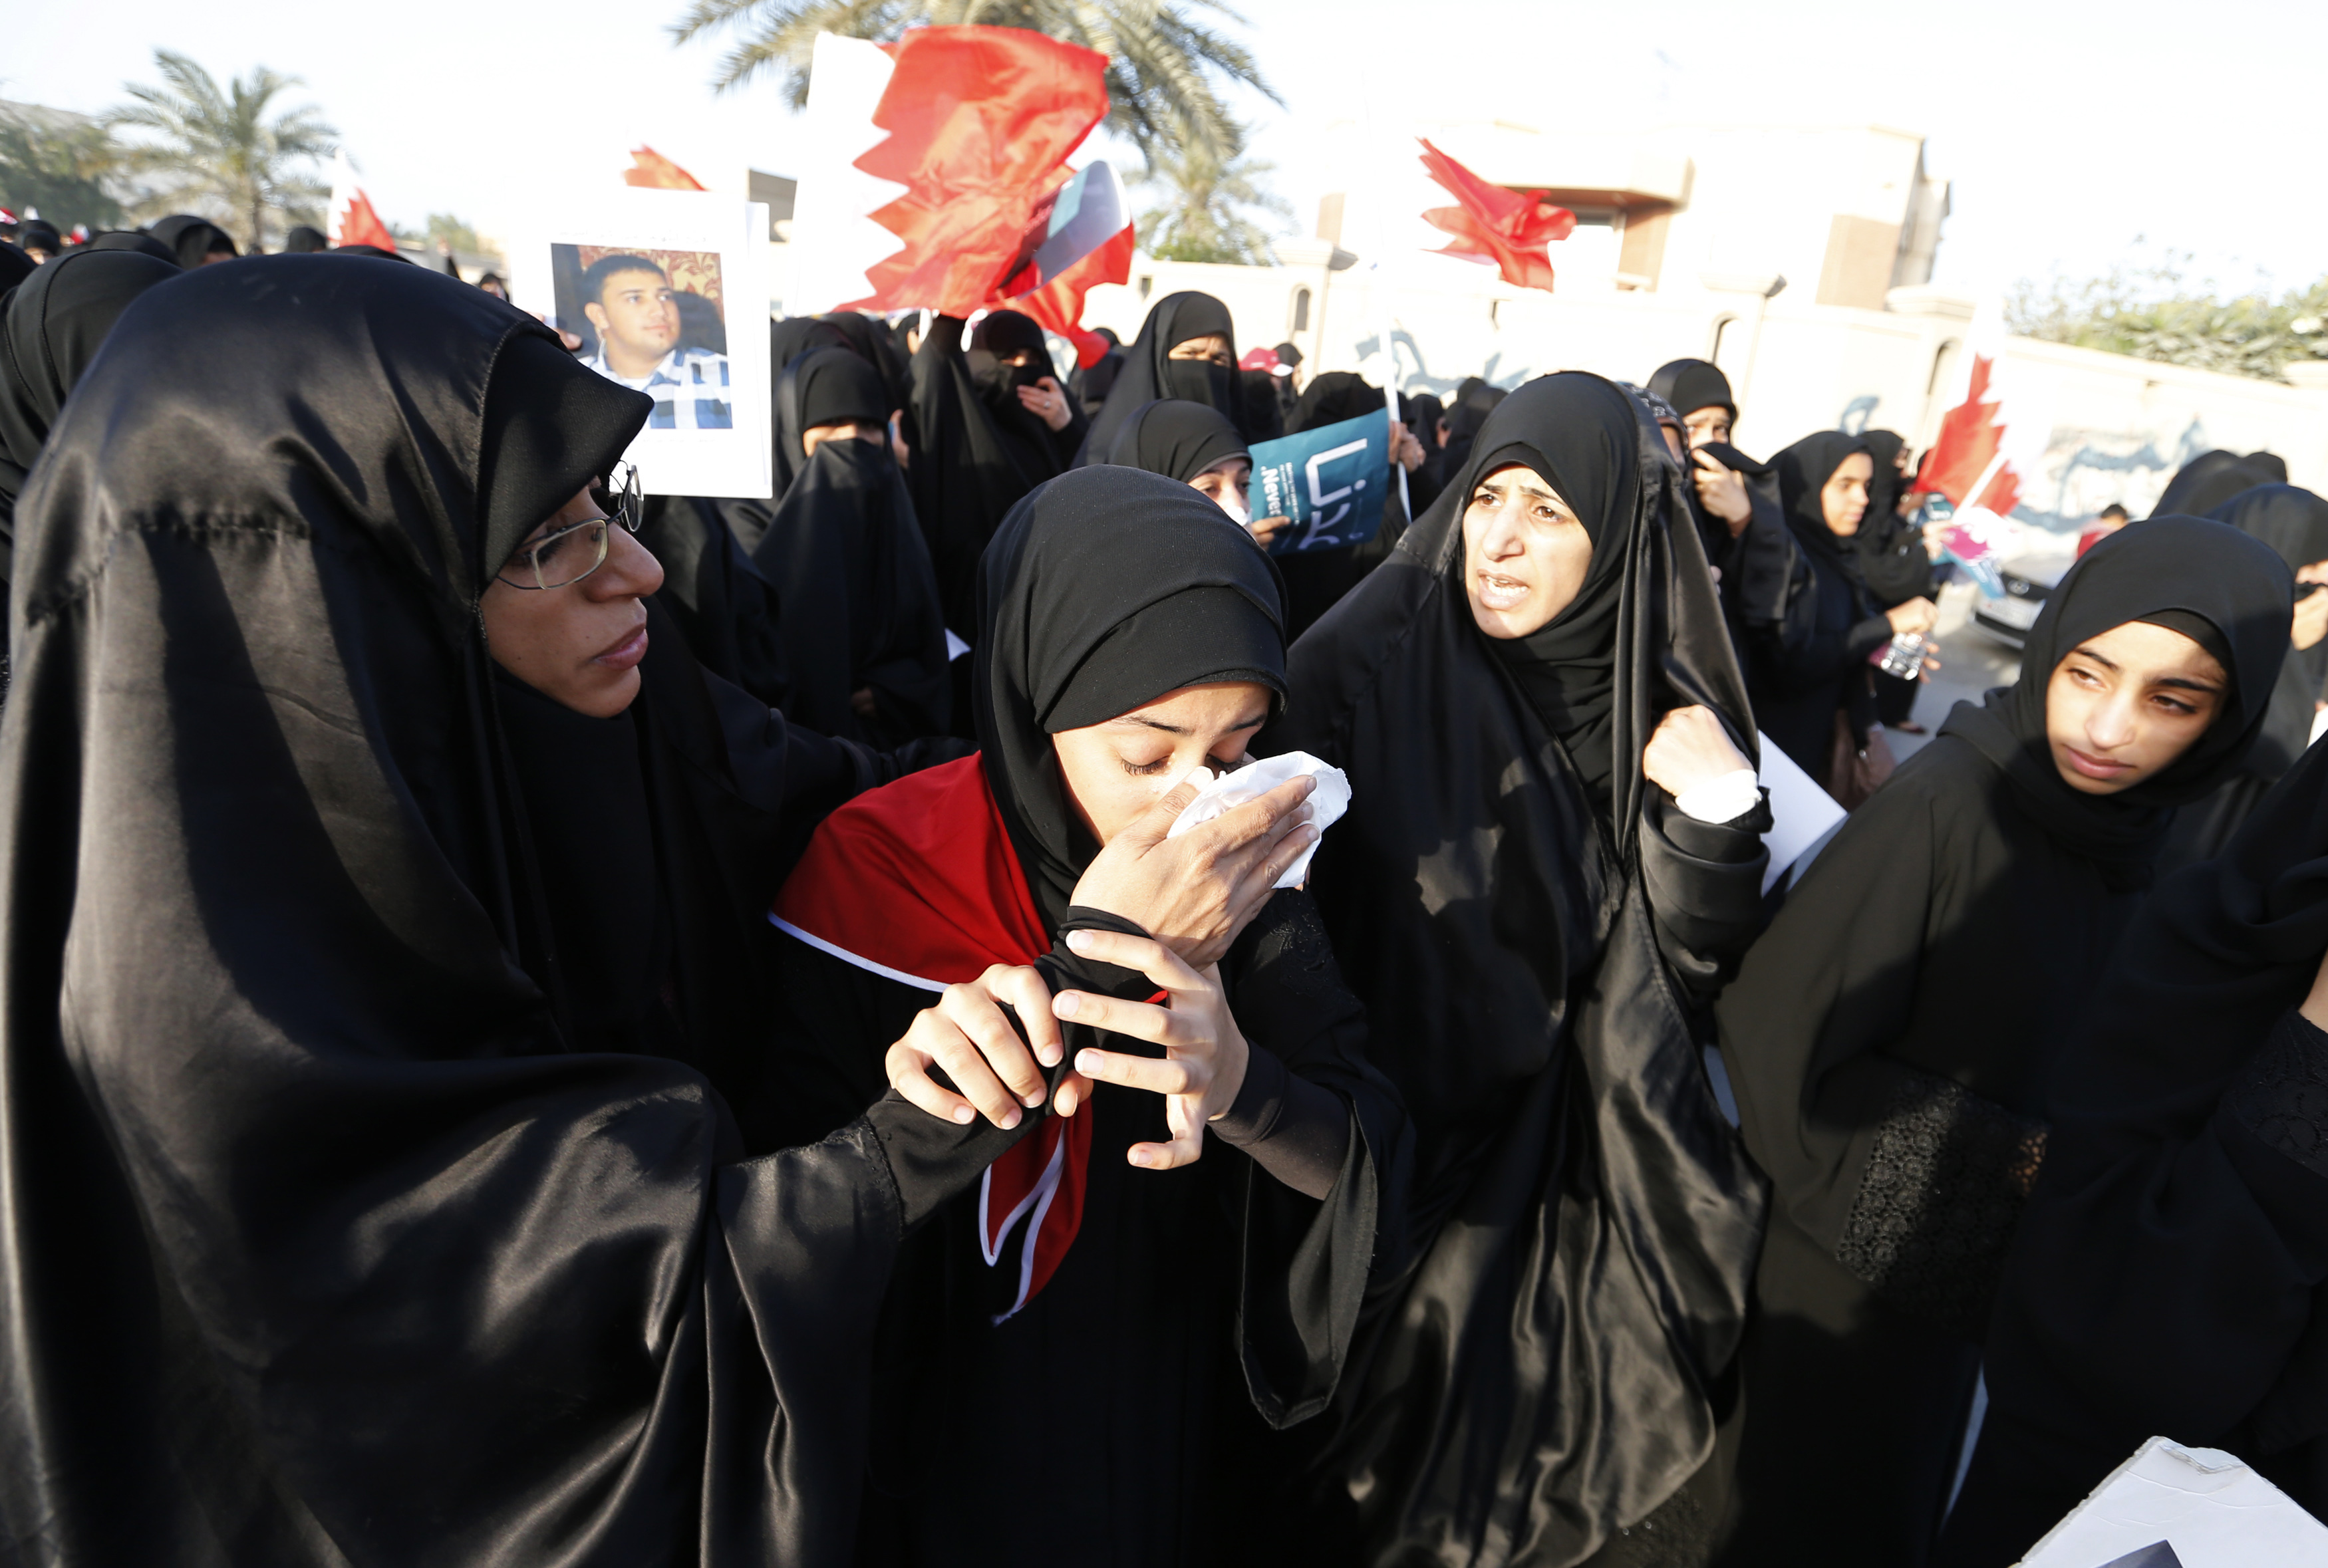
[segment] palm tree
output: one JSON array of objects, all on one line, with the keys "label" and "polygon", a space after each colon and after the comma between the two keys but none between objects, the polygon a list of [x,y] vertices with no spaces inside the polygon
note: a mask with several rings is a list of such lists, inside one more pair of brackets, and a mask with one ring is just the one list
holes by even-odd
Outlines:
[{"label": "palm tree", "polygon": [[1164,259],[1266,266],[1271,261],[1268,232],[1246,215],[1248,209],[1288,220],[1293,213],[1290,203],[1263,188],[1262,177],[1274,171],[1272,164],[1243,157],[1241,134],[1225,160],[1194,147],[1152,154],[1148,172],[1135,183],[1158,194],[1158,202],[1138,219],[1137,229],[1141,244],[1152,255]]},{"label": "palm tree", "polygon": [[117,226],[124,219],[123,209],[112,186],[119,172],[121,149],[110,140],[104,127],[59,111],[0,112],[0,204],[21,214],[30,208],[65,230],[80,222],[97,228]]},{"label": "palm tree", "polygon": [[691,0],[688,12],[670,31],[678,42],[733,27],[744,37],[724,59],[715,85],[722,91],[738,87],[764,70],[777,70],[792,107],[805,105],[814,40],[820,32],[887,42],[912,25],[974,23],[1023,28],[1091,49],[1108,57],[1109,125],[1151,159],[1161,147],[1188,146],[1222,157],[1233,156],[1240,133],[1216,90],[1216,82],[1243,84],[1280,103],[1248,50],[1206,24],[1207,16],[1242,24],[1244,18],[1217,0]]},{"label": "palm tree", "polygon": [[312,171],[313,162],[333,155],[336,133],[311,105],[267,117],[272,100],[301,81],[259,66],[222,91],[212,77],[190,57],[157,48],[154,57],[164,86],[130,85],[126,89],[133,101],[108,117],[114,127],[151,132],[155,139],[129,145],[129,166],[164,181],[144,207],[150,212],[203,209],[247,223],[249,248],[264,248],[270,216],[281,226],[316,220],[329,189]]}]

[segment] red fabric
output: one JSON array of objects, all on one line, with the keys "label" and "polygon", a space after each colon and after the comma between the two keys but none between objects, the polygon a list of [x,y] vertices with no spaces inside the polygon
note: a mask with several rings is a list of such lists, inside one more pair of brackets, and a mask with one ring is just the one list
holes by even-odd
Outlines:
[{"label": "red fabric", "polygon": [[1279,367],[1280,361],[1274,348],[1256,347],[1247,352],[1238,362],[1239,368],[1244,371],[1273,371]]},{"label": "red fabric", "polygon": [[703,192],[706,188],[688,172],[649,146],[643,145],[631,152],[634,166],[623,173],[624,183],[636,187]]},{"label": "red fabric", "polygon": [[[774,917],[848,953],[925,981],[945,984],[972,981],[991,963],[1027,964],[1051,946],[978,756],[914,774],[854,799],[827,817],[774,902]],[[1069,1249],[1082,1219],[1093,1117],[1051,1115],[990,1167],[981,1189],[982,1244],[992,1265],[1011,1226],[1023,1217],[1033,1227],[1022,1250],[1023,1273],[1012,1312],[1040,1291]]]},{"label": "red fabric", "polygon": [[393,254],[398,248],[396,239],[372,207],[364,192],[358,189],[340,216],[339,246],[363,245],[375,247]]},{"label": "red fabric", "polygon": [[1074,263],[1047,285],[1012,299],[989,298],[988,307],[1008,307],[1026,315],[1046,328],[1075,343],[1079,367],[1088,368],[1103,359],[1110,346],[1107,339],[1080,326],[1088,290],[1102,283],[1121,284],[1128,280],[1136,241],[1134,230],[1129,225],[1103,245]]},{"label": "red fabric", "polygon": [[1425,221],[1455,239],[1438,253],[1495,262],[1506,283],[1553,291],[1554,273],[1546,250],[1547,244],[1567,239],[1577,223],[1572,211],[1548,202],[1544,191],[1519,193],[1484,181],[1423,139],[1422,163],[1433,180],[1458,198],[1460,207],[1432,209],[1422,214]]},{"label": "red fabric", "polygon": [[1987,394],[1994,361],[1987,356],[1976,356],[1965,402],[1945,415],[1940,432],[1910,492],[1939,492],[1959,508],[1976,502],[1999,516],[2009,516],[2018,502],[2017,474],[2009,463],[2000,466],[1980,498],[1965,493],[1980,479],[1998,452],[2006,426],[1996,421],[2000,403],[1982,400]]},{"label": "red fabric", "polygon": [[867,173],[904,184],[907,192],[870,216],[902,239],[905,248],[868,272],[873,293],[848,309],[925,307],[962,317],[985,304],[1018,256],[1038,207],[1068,177],[1064,160],[1107,113],[1106,56],[1018,27],[972,26],[915,28],[890,48],[896,67],[873,118],[889,136],[855,161]]}]

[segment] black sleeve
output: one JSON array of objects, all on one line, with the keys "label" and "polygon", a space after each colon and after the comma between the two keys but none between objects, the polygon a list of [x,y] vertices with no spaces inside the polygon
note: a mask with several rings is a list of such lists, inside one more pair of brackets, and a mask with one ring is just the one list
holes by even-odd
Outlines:
[{"label": "black sleeve", "polygon": [[1772,822],[1766,791],[1749,812],[1726,823],[1704,823],[1686,815],[1666,791],[1653,785],[1647,790],[1640,836],[1641,865],[1658,946],[1672,973],[1693,996],[1710,1002],[1764,925],[1761,881],[1769,859],[1762,839]]},{"label": "black sleeve", "polygon": [[[1279,890],[1241,937],[1223,966],[1239,1027],[1253,1046],[1265,1094],[1271,1060],[1287,1075],[1269,1160],[1308,1170],[1307,1180],[1247,1180],[1238,1332],[1247,1385],[1257,1409],[1273,1426],[1291,1425],[1321,1409],[1333,1395],[1375,1257],[1398,1255],[1410,1146],[1408,1127],[1398,1093],[1366,1059],[1364,1008],[1344,984],[1316,906],[1306,891]],[[1307,1195],[1330,1150],[1339,1153],[1321,1195]],[[1270,1169],[1255,1148],[1253,1163]]]},{"label": "black sleeve", "polygon": [[1315,1200],[1325,1197],[1340,1174],[1348,1149],[1351,1114],[1348,1106],[1323,1086],[1291,1074],[1276,1054],[1261,1046],[1251,1046],[1247,1073],[1233,1106],[1210,1122],[1210,1131],[1231,1147],[1243,1150],[1279,1182]]}]

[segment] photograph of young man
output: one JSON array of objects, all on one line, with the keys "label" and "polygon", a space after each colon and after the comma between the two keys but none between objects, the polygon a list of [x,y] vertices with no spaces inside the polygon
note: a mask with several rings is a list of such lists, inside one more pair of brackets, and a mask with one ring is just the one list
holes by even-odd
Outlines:
[{"label": "photograph of young man", "polygon": [[613,253],[596,260],[582,275],[583,312],[598,337],[598,351],[583,362],[604,375],[655,399],[649,429],[730,429],[735,417],[728,393],[728,358],[701,346],[679,347],[682,322],[677,297],[664,269],[654,261],[636,254]]}]

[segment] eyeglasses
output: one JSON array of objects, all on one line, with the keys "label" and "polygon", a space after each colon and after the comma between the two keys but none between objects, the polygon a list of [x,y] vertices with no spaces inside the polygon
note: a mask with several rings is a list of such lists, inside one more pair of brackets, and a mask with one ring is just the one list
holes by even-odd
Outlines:
[{"label": "eyeglasses", "polygon": [[610,476],[589,486],[588,495],[605,515],[562,528],[518,550],[502,570],[498,580],[522,590],[545,590],[571,585],[591,575],[606,560],[610,547],[609,526],[618,525],[634,535],[640,529],[643,513],[642,493],[635,465],[620,463]]}]

